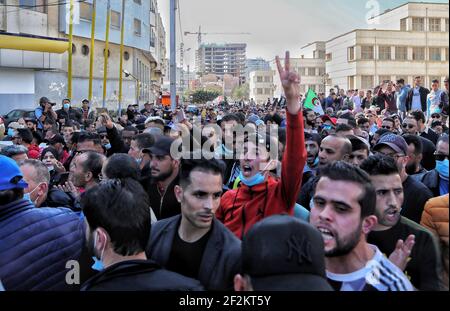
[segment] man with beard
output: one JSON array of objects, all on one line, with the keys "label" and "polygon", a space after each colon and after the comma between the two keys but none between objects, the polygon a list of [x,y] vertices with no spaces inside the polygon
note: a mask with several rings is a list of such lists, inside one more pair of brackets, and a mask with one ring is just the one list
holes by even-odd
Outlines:
[{"label": "man with beard", "polygon": [[392,158],[396,161],[397,167],[403,184],[404,196],[404,202],[403,200],[401,215],[417,223],[420,223],[421,216],[426,202],[433,196],[430,190],[425,185],[406,173],[406,166],[409,160],[408,153],[408,146],[403,137],[393,134],[385,134],[380,139],[377,145],[374,146],[373,151],[376,154],[380,154],[388,156]]},{"label": "man with beard", "polygon": [[405,134],[401,136],[405,139],[405,140],[408,145],[408,154],[409,160],[406,166],[406,173],[411,176],[414,175],[425,173],[428,171],[422,167],[421,162],[423,158],[423,146],[422,141],[420,137],[416,135]]},{"label": "man with beard", "polygon": [[317,131],[315,128],[315,123],[316,115],[314,111],[310,109],[304,109],[303,114],[305,122],[304,129],[305,133],[317,133]]},{"label": "man with beard", "polygon": [[142,153],[147,153],[150,158],[149,167],[150,165],[150,174],[151,178],[141,182],[150,199],[150,204],[158,220],[168,218],[180,214],[180,204],[175,196],[174,189],[178,182],[179,160],[172,158],[170,150],[174,139],[167,136],[154,136],[155,140],[154,145],[148,148],[143,148]]},{"label": "man with beard", "polygon": [[350,164],[339,161],[329,165],[322,170],[320,179],[316,187],[310,217],[310,223],[320,231],[324,240],[325,260],[328,280],[334,289],[342,291],[412,291],[413,287],[401,270],[386,258],[375,245],[368,244],[365,237],[377,225],[377,219],[375,215],[376,194],[368,175],[360,169]]},{"label": "man with beard", "polygon": [[320,135],[307,133],[305,131],[305,146],[307,153],[307,161],[303,173],[302,184],[305,185],[311,177],[315,176],[319,165],[319,159],[318,155],[321,142],[321,138]]},{"label": "man with beard", "polygon": [[148,198],[144,190],[136,180],[129,178],[119,180],[115,179],[105,181],[89,190],[83,195],[81,203],[85,217],[87,246],[94,257],[93,269],[101,271],[83,284],[81,290],[86,291],[150,291],[173,290],[179,291],[192,290],[201,290],[202,288],[199,282],[163,269],[153,261],[147,259],[145,252],[145,247],[149,238],[151,228],[150,219],[150,211],[148,207]]},{"label": "man with beard", "polygon": [[439,249],[431,233],[420,225],[400,216],[401,207],[404,195],[401,179],[395,162],[392,158],[379,155],[369,157],[360,167],[369,174],[371,181],[376,193],[376,204],[375,215],[377,216],[378,222],[368,236],[367,240],[369,243],[377,245],[383,254],[391,254],[399,244],[404,246],[404,251],[409,252],[409,259],[406,255],[403,262],[396,262],[397,266],[404,271],[415,288],[427,291],[440,290],[440,277],[441,273]]},{"label": "man with beard", "polygon": [[[323,139],[320,146],[318,155],[319,159],[318,170],[326,166],[327,164],[342,160],[345,161],[349,161],[349,158],[352,152],[352,145],[349,139],[345,137],[341,137],[336,135],[329,135]],[[315,185],[320,178],[316,175],[314,178],[310,178],[306,184],[302,185],[296,202],[305,207],[309,207]]]},{"label": "man with beard", "polygon": [[221,201],[223,178],[225,166],[222,161],[215,159],[207,160],[203,158],[197,160],[181,160],[179,183],[174,189],[176,198],[181,205],[181,214],[170,218],[159,221],[152,227],[149,244],[146,250],[148,256],[167,269],[198,280],[204,285],[207,290],[232,290],[234,275],[240,271],[240,265],[241,243],[214,215],[218,208]]}]

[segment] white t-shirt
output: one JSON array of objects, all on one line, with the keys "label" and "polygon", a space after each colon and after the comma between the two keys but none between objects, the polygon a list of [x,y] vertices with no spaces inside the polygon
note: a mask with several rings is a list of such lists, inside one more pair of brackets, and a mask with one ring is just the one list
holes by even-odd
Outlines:
[{"label": "white t-shirt", "polygon": [[326,272],[328,280],[334,288],[340,288],[340,291],[409,291],[413,291],[414,288],[408,279],[401,270],[387,259],[376,246],[369,244],[375,251],[374,257],[361,269],[351,273],[345,274],[336,274],[328,271]]},{"label": "white t-shirt", "polygon": [[419,87],[415,87],[413,90],[413,94],[412,105],[411,109],[414,111],[414,110],[418,110],[422,111],[421,98],[420,99]]}]

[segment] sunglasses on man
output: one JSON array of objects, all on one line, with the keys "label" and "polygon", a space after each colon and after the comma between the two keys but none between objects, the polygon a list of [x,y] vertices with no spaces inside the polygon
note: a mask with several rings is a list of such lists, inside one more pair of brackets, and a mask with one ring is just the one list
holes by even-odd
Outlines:
[{"label": "sunglasses on man", "polygon": [[431,117],[433,119],[440,119],[441,117],[441,115],[439,114],[432,114]]},{"label": "sunglasses on man", "polygon": [[403,125],[402,123],[402,127],[404,128],[413,129],[415,126],[411,124],[404,123]]},{"label": "sunglasses on man", "polygon": [[449,159],[449,155],[448,154],[444,154],[436,153],[434,155],[435,160],[440,161],[444,161],[445,159]]}]

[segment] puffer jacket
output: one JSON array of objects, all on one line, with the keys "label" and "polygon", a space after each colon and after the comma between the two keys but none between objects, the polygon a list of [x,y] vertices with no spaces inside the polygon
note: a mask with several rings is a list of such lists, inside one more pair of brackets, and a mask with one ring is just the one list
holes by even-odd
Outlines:
[{"label": "puffer jacket", "polygon": [[294,214],[294,207],[301,184],[303,170],[307,158],[304,140],[304,129],[302,112],[300,111],[297,115],[287,114],[286,148],[284,154],[281,166],[282,167],[281,178],[274,178],[270,176],[263,183],[250,187],[242,185],[237,189],[226,192],[222,197],[220,205],[216,213],[217,219],[224,223],[227,228],[235,234],[238,238],[242,239],[247,231],[256,223],[266,217],[276,214],[281,214],[286,213],[292,215]]},{"label": "puffer jacket", "polygon": [[28,157],[32,159],[39,159],[40,157],[40,150],[38,146],[30,144],[28,148]]},{"label": "puffer jacket", "polygon": [[430,199],[425,205],[420,224],[428,229],[439,239],[443,261],[444,274],[443,279],[447,291],[449,287],[449,194],[446,195]]},{"label": "puffer jacket", "polygon": [[62,208],[37,208],[27,200],[21,199],[0,207],[0,278],[6,290],[18,290],[22,291],[39,290],[74,290],[78,287],[66,284],[66,275],[73,267],[66,269],[67,262],[71,260],[79,260],[84,243],[84,223],[82,218],[68,209]]}]

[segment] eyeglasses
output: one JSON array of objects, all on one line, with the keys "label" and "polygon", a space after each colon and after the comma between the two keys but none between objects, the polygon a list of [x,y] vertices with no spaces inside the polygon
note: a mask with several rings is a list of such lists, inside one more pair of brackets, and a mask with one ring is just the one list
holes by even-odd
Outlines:
[{"label": "eyeglasses", "polygon": [[449,155],[447,154],[448,155],[444,154],[436,153],[434,155],[436,161],[444,161],[445,159],[449,159]]},{"label": "eyeglasses", "polygon": [[107,135],[99,135],[101,139],[103,139],[107,138]]},{"label": "eyeglasses", "polygon": [[402,123],[402,127],[405,128],[413,129],[415,126],[411,124],[404,123],[403,125]]},{"label": "eyeglasses", "polygon": [[441,115],[439,114],[432,114],[431,117],[433,119],[440,119],[441,117]]},{"label": "eyeglasses", "polygon": [[19,140],[22,138],[19,136],[16,136],[12,137],[12,140]]},{"label": "eyeglasses", "polygon": [[392,128],[389,126],[382,126],[383,129],[391,130]]}]

